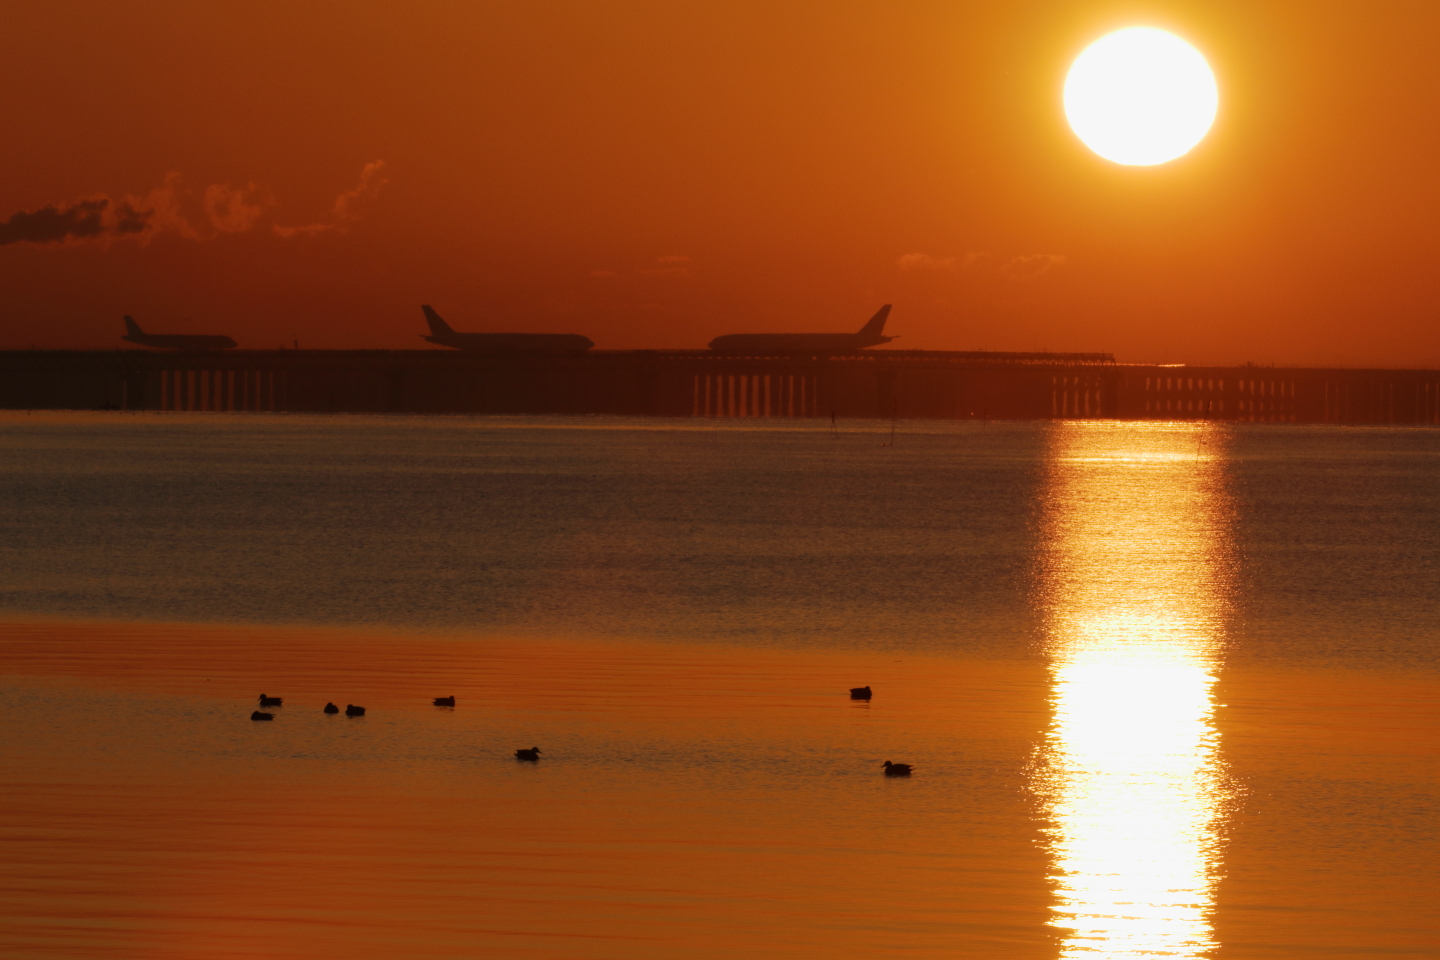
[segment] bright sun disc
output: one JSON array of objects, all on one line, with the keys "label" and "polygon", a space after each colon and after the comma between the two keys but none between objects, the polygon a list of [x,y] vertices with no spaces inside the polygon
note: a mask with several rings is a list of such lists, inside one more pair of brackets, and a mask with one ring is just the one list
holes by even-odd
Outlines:
[{"label": "bright sun disc", "polygon": [[1161,164],[1185,154],[1203,139],[1213,123],[1218,105],[1218,93],[1213,72],[1199,51],[1175,35],[1155,28],[1132,27],[1107,35],[1084,50],[1071,67],[1064,86],[1064,111],[1075,134],[1095,153],[1118,164],[1141,166]]}]

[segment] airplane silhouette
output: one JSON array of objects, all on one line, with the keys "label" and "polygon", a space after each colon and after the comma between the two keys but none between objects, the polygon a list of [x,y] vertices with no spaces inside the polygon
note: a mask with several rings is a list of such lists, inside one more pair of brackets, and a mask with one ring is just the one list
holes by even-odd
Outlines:
[{"label": "airplane silhouette", "polygon": [[574,334],[502,333],[463,333],[455,331],[428,305],[421,306],[431,331],[431,336],[421,336],[428,342],[465,351],[480,351],[502,353],[580,353],[595,346],[589,338]]},{"label": "airplane silhouette", "polygon": [[731,353],[832,353],[851,352],[892,341],[894,337],[883,336],[882,332],[892,306],[887,303],[855,334],[829,334],[825,333],[807,334],[735,334],[720,336],[710,342],[709,347],[713,351]]},{"label": "airplane silhouette", "polygon": [[179,350],[210,350],[237,348],[237,342],[228,336],[218,335],[146,334],[130,315],[125,315],[124,319],[128,333],[120,339],[150,347]]}]

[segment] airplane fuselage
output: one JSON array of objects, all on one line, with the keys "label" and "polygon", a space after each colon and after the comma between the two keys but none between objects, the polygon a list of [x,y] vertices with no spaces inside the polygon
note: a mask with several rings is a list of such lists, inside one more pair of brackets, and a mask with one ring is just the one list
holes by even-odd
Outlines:
[{"label": "airplane fuselage", "polygon": [[818,333],[734,334],[717,337],[709,343],[709,348],[714,352],[764,354],[823,354],[853,352],[889,342],[896,338],[883,335],[884,326],[892,307],[888,304],[881,307],[857,333]]},{"label": "airplane fuselage", "polygon": [[585,336],[573,334],[502,333],[465,333],[455,331],[430,305],[422,305],[422,310],[432,334],[421,338],[428,342],[464,351],[510,354],[519,353],[581,353],[593,347],[593,342]]},{"label": "airplane fuselage", "polygon": [[733,334],[718,337],[710,342],[709,348],[715,352],[778,353],[831,353],[852,352],[891,341],[890,337],[875,338],[856,334]]},{"label": "airplane fuselage", "polygon": [[124,336],[120,339],[144,346],[161,349],[210,351],[235,348],[238,344],[228,336],[216,335],[183,335],[142,334]]},{"label": "airplane fuselage", "polygon": [[471,352],[510,353],[575,353],[587,351],[594,346],[593,341],[581,335],[568,334],[490,333],[453,333],[423,336],[424,340],[438,345]]}]

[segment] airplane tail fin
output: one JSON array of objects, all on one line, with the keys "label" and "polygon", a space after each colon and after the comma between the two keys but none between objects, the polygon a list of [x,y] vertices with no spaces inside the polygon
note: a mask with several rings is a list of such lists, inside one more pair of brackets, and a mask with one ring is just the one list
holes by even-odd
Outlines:
[{"label": "airplane tail fin", "polygon": [[130,315],[125,315],[124,320],[127,330],[128,336],[144,336],[143,331]]},{"label": "airplane tail fin", "polygon": [[886,304],[862,327],[858,334],[859,336],[874,337],[879,338],[883,333],[883,329],[892,305]]},{"label": "airplane tail fin", "polygon": [[422,309],[433,336],[442,336],[454,332],[447,322],[442,318],[428,305],[422,305]]}]

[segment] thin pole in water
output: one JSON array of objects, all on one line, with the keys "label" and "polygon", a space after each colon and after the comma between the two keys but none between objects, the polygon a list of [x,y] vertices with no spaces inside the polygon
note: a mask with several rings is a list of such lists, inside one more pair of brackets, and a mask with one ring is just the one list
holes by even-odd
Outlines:
[{"label": "thin pole in water", "polygon": [[[1204,434],[1205,427],[1203,423],[1197,435],[1196,461],[1198,461],[1202,446],[1206,443]],[[1204,413],[1207,421],[1210,416],[1212,408],[1212,401],[1206,401],[1205,409]]]}]

